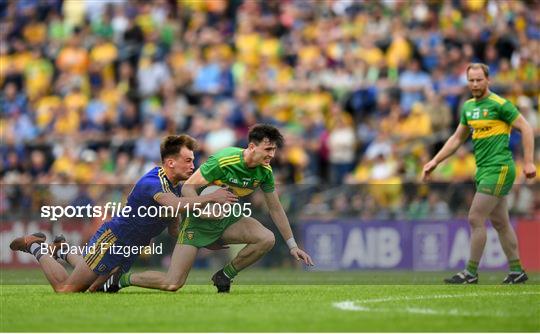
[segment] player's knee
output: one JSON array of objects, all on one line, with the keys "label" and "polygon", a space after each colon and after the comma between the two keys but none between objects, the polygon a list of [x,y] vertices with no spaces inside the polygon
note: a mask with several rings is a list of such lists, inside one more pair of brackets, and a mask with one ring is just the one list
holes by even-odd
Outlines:
[{"label": "player's knee", "polygon": [[67,289],[63,286],[53,286],[53,290],[57,293],[63,293],[70,292],[65,290]]},{"label": "player's knee", "polygon": [[165,285],[163,290],[166,291],[171,292],[175,292],[182,288],[184,284],[182,283],[175,283],[171,284]]},{"label": "player's knee", "polygon": [[56,293],[68,293],[81,292],[81,289],[79,289],[76,287],[69,285],[57,285],[52,287]]},{"label": "player's knee", "polygon": [[481,215],[474,213],[469,213],[468,218],[469,223],[473,229],[480,229],[484,228],[485,230],[485,224],[484,226],[485,221],[485,217],[484,217]]},{"label": "player's knee", "polygon": [[171,292],[175,292],[177,291],[183,287],[185,283],[185,278],[175,278],[171,279],[167,279],[165,282],[163,290]]},{"label": "player's knee", "polygon": [[262,235],[261,238],[260,243],[265,251],[268,251],[273,248],[273,247],[275,243],[275,237],[273,233],[269,231],[268,231]]}]

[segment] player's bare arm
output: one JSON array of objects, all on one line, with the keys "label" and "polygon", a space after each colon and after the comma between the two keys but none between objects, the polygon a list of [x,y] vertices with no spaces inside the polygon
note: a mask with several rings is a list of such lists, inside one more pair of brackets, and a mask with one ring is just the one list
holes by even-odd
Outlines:
[{"label": "player's bare arm", "polygon": [[470,134],[470,129],[466,126],[460,123],[452,136],[448,139],[441,150],[436,154],[434,158],[424,165],[422,175],[422,179],[424,182],[428,180],[431,173],[438,165],[450,156],[454,154],[457,150],[466,140]]},{"label": "player's bare arm", "polygon": [[197,196],[197,189],[210,183],[206,180],[202,174],[201,175],[200,169],[197,169],[189,178],[189,179],[185,181],[182,188],[182,192],[183,196],[189,197],[193,197]]},{"label": "player's bare arm", "polygon": [[[272,219],[278,228],[284,240],[290,240],[293,236],[292,230],[288,219],[280,202],[278,196],[274,191],[269,193],[264,193],[266,203],[268,207],[270,215]],[[296,246],[291,248],[290,251],[291,255],[297,260],[302,260],[306,265],[313,266],[314,264],[311,258],[307,253]]]},{"label": "player's bare arm", "polygon": [[514,121],[513,126],[521,132],[522,136],[522,141],[524,156],[523,172],[527,178],[536,178],[536,168],[534,164],[533,154],[534,150],[534,134],[532,128],[525,118],[520,114],[517,119]]},{"label": "player's bare arm", "polygon": [[[182,194],[188,198],[188,197],[192,198],[197,196],[197,190],[201,187],[209,184],[209,181],[204,178],[199,169],[192,174],[192,175],[184,184],[182,188]],[[225,188],[223,189],[219,189],[206,196],[212,196],[205,202],[198,202],[202,204],[213,202],[218,204],[233,203],[238,201],[238,197],[229,191]],[[223,216],[214,216],[210,213],[202,216],[207,219],[219,219]]]}]

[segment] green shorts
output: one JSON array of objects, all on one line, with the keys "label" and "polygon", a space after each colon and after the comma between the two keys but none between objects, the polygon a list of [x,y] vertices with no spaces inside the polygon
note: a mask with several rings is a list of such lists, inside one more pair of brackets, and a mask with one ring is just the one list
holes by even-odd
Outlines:
[{"label": "green shorts", "polygon": [[502,197],[506,195],[510,192],[516,176],[514,163],[513,164],[498,166],[490,167],[479,167],[476,172],[476,188],[478,192],[494,196]]},{"label": "green shorts", "polygon": [[178,239],[178,244],[192,245],[198,248],[209,246],[218,240],[222,235],[226,228],[240,220],[243,216],[236,217],[232,215],[228,217],[218,220],[214,220],[191,217],[187,217],[183,220],[181,230]]}]

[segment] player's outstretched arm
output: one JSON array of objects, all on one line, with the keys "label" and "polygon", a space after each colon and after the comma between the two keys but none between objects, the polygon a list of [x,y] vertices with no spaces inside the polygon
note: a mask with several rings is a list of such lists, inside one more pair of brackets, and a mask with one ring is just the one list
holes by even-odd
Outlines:
[{"label": "player's outstretched arm", "polygon": [[197,196],[197,189],[206,185],[210,183],[209,181],[205,179],[200,170],[201,169],[197,169],[184,183],[182,187],[182,195],[188,197],[193,197]]},{"label": "player's outstretched arm", "polygon": [[469,137],[470,131],[468,127],[460,123],[452,136],[448,139],[441,150],[436,154],[434,158],[424,165],[422,175],[422,181],[427,181],[432,171],[443,161],[450,156],[454,154],[457,150],[465,141]]},{"label": "player's outstretched arm", "polygon": [[289,247],[290,253],[295,259],[299,261],[303,261],[307,266],[313,266],[314,264],[310,256],[304,251],[298,247],[294,239],[293,233],[288,219],[280,202],[278,196],[274,191],[269,193],[264,193],[266,203],[269,209],[270,214],[272,219]]},{"label": "player's outstretched arm", "polygon": [[521,132],[522,136],[522,141],[524,156],[523,172],[527,178],[532,178],[536,177],[536,168],[534,164],[534,134],[532,128],[525,118],[520,114],[517,119],[514,121],[513,126]]}]

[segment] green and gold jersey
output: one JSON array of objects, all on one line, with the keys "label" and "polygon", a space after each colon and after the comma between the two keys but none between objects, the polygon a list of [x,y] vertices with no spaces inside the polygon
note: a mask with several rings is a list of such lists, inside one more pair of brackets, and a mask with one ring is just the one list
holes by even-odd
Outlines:
[{"label": "green and gold jersey", "polygon": [[258,186],[265,192],[274,192],[274,181],[272,169],[269,165],[260,165],[250,169],[246,164],[243,157],[243,149],[235,147],[229,147],[221,150],[209,157],[207,161],[200,166],[200,170],[202,175],[208,182],[219,186],[224,185],[229,186],[234,194],[240,197],[250,195]]},{"label": "green and gold jersey", "polygon": [[486,98],[479,100],[473,98],[466,101],[462,107],[460,123],[471,128],[474,151],[477,166],[482,167],[506,165],[513,163],[512,156],[509,146],[509,141],[512,125],[519,115],[518,110],[507,100],[491,92]]}]

